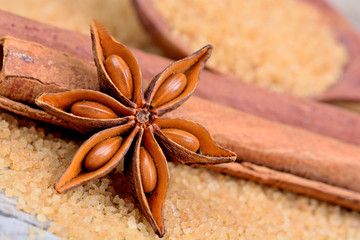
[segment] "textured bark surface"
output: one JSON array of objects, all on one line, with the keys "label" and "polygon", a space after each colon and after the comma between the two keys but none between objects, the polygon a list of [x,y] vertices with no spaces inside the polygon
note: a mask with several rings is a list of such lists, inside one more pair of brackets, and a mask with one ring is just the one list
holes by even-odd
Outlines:
[{"label": "textured bark surface", "polygon": [[99,89],[95,72],[95,68],[92,63],[52,49],[39,44],[11,37],[5,37],[0,40],[2,48],[2,61],[1,76],[0,80],[1,84],[0,93],[3,96],[13,100],[28,104],[35,104],[34,100],[40,93],[47,92],[60,92],[69,89]]},{"label": "textured bark surface", "polygon": [[46,92],[62,92],[71,89],[99,89],[96,76],[96,69],[92,63],[36,43],[7,36],[0,39],[1,54],[0,79],[0,105],[3,109],[38,120],[54,123],[66,127],[71,127],[63,120],[57,119],[36,108],[34,100],[40,94]]},{"label": "textured bark surface", "polygon": [[[204,100],[192,98],[180,108],[168,116],[188,118],[201,123],[207,128],[219,144],[237,153],[238,157],[237,162],[215,166],[209,166],[209,168],[236,176],[242,177],[296,192],[305,194],[351,208],[360,210],[360,189],[358,172],[360,168],[359,156],[360,148],[340,141],[315,134],[296,128],[273,122]],[[225,114],[223,118],[216,116],[218,112]],[[208,111],[202,111],[203,106]]]}]

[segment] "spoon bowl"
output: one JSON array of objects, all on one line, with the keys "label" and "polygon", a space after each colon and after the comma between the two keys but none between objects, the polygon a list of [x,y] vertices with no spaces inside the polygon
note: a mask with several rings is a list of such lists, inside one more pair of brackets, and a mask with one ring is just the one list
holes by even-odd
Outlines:
[{"label": "spoon bowl", "polygon": [[[328,88],[323,92],[311,97],[314,99],[320,101],[332,103],[355,103],[360,102],[360,37],[355,28],[336,10],[323,0],[300,0],[315,7],[325,18],[336,38],[347,50],[349,57],[349,61],[346,65],[341,75],[335,84]],[[193,51],[188,46],[174,35],[172,30],[163,17],[160,12],[156,9],[152,0],[131,0],[140,20],[153,40],[164,52],[169,57],[175,59],[179,59],[189,55]],[[233,74],[228,74],[233,78]],[[210,69],[216,72],[216,69]]]}]

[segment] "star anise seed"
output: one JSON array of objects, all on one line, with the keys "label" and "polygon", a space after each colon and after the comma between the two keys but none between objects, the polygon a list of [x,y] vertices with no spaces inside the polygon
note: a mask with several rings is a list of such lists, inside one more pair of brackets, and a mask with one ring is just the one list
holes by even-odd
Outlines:
[{"label": "star anise seed", "polygon": [[55,189],[60,193],[73,189],[85,183],[110,173],[120,162],[124,161],[124,173],[130,184],[132,192],[146,218],[156,233],[161,237],[165,234],[163,219],[164,202],[169,182],[167,160],[193,166],[224,163],[234,161],[236,157],[234,153],[217,145],[206,129],[193,121],[175,118],[160,118],[165,113],[175,109],[191,96],[197,85],[200,72],[211,53],[212,47],[206,46],[189,57],[174,63],[169,66],[152,80],[144,95],[142,91],[142,81],[141,72],[137,61],[129,49],[114,40],[102,25],[94,21],[91,28],[94,56],[102,92],[87,90],[76,90],[54,94],[42,94],[37,98],[36,103],[48,112],[71,123],[77,129],[82,132],[92,133],[97,132],[82,144],[65,172],[55,185]]}]

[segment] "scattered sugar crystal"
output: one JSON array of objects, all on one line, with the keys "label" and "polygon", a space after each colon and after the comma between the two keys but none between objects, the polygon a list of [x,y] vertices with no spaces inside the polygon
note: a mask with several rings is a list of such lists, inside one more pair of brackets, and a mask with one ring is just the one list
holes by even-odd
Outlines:
[{"label": "scattered sugar crystal", "polygon": [[137,225],[134,217],[132,215],[128,220],[128,227],[131,229],[136,229],[137,227]]},{"label": "scattered sugar crystal", "polygon": [[54,209],[50,207],[43,207],[41,211],[44,215],[46,215],[50,214],[54,212]]},{"label": "scattered sugar crystal", "polygon": [[37,151],[40,151],[43,147],[43,139],[39,138],[41,139],[39,139],[33,143],[33,145]]},{"label": "scattered sugar crystal", "polygon": [[25,191],[26,193],[26,188],[22,183],[18,182],[16,183],[14,183],[14,187],[20,191],[24,193]]},{"label": "scattered sugar crystal", "polygon": [[12,139],[16,139],[20,137],[21,135],[21,134],[20,130],[16,129],[17,130],[12,131],[11,136]]},{"label": "scattered sugar crystal", "polygon": [[41,222],[46,222],[47,220],[46,216],[43,214],[38,214],[37,216],[37,220]]},{"label": "scattered sugar crystal", "polygon": [[38,236],[41,238],[45,238],[46,236],[46,232],[42,230],[41,230],[38,232]]},{"label": "scattered sugar crystal", "polygon": [[36,231],[34,227],[30,227],[29,230],[29,239],[35,239],[36,235]]}]

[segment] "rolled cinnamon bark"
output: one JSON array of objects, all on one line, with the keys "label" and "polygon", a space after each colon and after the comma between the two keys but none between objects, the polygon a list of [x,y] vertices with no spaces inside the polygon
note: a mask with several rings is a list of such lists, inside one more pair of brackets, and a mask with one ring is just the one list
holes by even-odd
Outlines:
[{"label": "rolled cinnamon bark", "polygon": [[96,76],[96,69],[92,63],[52,49],[39,44],[7,36],[0,39],[0,57],[1,61],[0,70],[0,107],[18,114],[35,119],[52,123],[67,127],[71,127],[66,122],[49,115],[35,106],[35,98],[40,94],[46,92],[60,92],[72,89],[99,89],[99,85]]},{"label": "rolled cinnamon bark", "polygon": [[234,151],[238,155],[237,162],[206,167],[211,169],[239,177],[250,179],[255,181],[311,196],[344,206],[354,209],[360,210],[360,176],[358,172],[360,168],[359,154],[360,148],[334,139],[322,136],[294,127],[270,121],[218,104],[197,98],[191,98],[180,108],[169,116],[192,119],[206,126],[219,144]]}]

